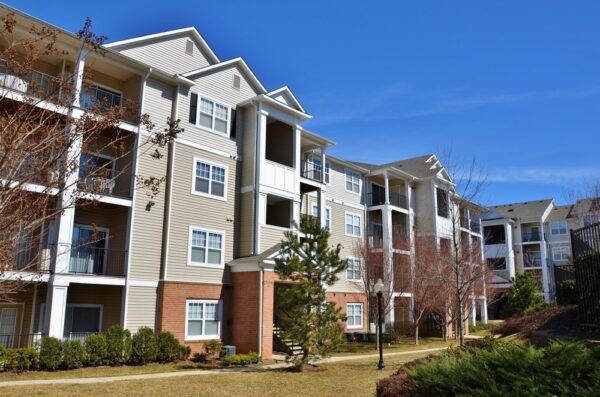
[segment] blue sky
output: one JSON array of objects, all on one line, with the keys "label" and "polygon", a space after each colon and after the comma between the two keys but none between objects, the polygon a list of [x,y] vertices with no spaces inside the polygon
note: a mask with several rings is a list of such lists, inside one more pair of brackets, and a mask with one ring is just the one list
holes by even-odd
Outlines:
[{"label": "blue sky", "polygon": [[222,60],[242,56],[269,90],[288,84],[314,119],[305,126],[338,142],[332,154],[364,162],[383,162],[430,153],[452,151],[456,159],[468,161],[475,155],[488,178],[482,200],[485,205],[552,197],[564,203],[566,192],[600,177],[600,2],[596,1],[444,1],[397,2],[319,1],[288,2],[280,1],[170,1],[152,2],[114,1],[90,2],[81,8],[81,1],[27,1],[9,1],[10,5],[69,30],[78,31],[87,15],[93,18],[95,31],[115,40],[195,25]]}]

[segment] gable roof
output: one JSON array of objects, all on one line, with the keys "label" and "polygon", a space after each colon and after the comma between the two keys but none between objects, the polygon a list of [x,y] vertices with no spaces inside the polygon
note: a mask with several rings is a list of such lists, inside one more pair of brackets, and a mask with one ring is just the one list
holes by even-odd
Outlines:
[{"label": "gable roof", "polygon": [[508,218],[541,218],[546,212],[551,205],[553,205],[553,199],[544,199],[542,200],[538,200],[523,202],[491,206],[489,208],[495,212],[500,214]]},{"label": "gable roof", "polygon": [[441,177],[446,180],[451,181],[449,176],[445,169],[434,154],[428,154],[422,156],[385,163],[380,165],[358,162],[351,162],[368,170],[373,171],[389,168],[395,168],[417,178],[422,178]]},{"label": "gable roof", "polygon": [[264,94],[267,92],[265,88],[259,80],[246,63],[241,57],[238,57],[233,59],[188,72],[182,74],[181,76],[188,78],[205,75],[209,73],[227,68],[236,66],[245,74],[248,79],[255,87],[260,94]]},{"label": "gable roof", "polygon": [[228,263],[229,266],[250,265],[259,265],[263,263],[267,260],[272,259],[277,256],[281,248],[281,244],[278,243],[268,249],[257,255],[237,258],[233,260]]},{"label": "gable roof", "polygon": [[221,62],[195,27],[188,27],[185,28],[173,30],[122,40],[110,43],[104,45],[105,47],[110,48],[120,47],[132,44],[136,45],[140,45],[148,41],[159,39],[167,38],[178,35],[186,35],[195,40],[197,44],[208,56],[209,60],[213,63],[217,63]]},{"label": "gable roof", "polygon": [[[268,96],[285,104],[289,106],[290,102],[296,109],[302,112],[306,113],[306,112],[300,103],[292,92],[288,86],[284,86],[276,90],[267,93]],[[283,98],[287,98],[287,101],[283,100]],[[281,100],[277,98],[282,98]]]}]

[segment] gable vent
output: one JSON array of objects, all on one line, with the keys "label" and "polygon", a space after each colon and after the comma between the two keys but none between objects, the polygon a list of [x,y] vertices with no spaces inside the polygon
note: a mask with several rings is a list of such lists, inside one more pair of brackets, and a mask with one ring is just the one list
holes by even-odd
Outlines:
[{"label": "gable vent", "polygon": [[185,52],[190,55],[193,55],[193,51],[194,47],[193,42],[191,40],[187,40],[186,43]]},{"label": "gable vent", "polygon": [[241,84],[241,77],[238,75],[234,75],[233,78],[233,88],[239,90],[240,90]]}]

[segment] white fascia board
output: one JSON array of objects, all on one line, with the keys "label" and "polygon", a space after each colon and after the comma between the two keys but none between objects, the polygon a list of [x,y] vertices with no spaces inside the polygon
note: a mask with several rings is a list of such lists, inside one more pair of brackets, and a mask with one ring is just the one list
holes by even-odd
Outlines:
[{"label": "white fascia board", "polygon": [[301,126],[299,128],[304,136],[304,134],[306,134],[308,138],[314,140],[314,141],[319,143],[326,147],[336,146],[336,142],[330,140],[326,138],[308,130]]},{"label": "white fascia board", "polygon": [[343,160],[339,158],[327,155],[327,159],[328,159],[332,162],[334,162],[342,165],[346,167],[360,172],[364,174],[367,174],[371,171],[367,169],[359,166],[353,163]]},{"label": "white fascia board", "polygon": [[289,88],[288,86],[283,86],[283,87],[267,93],[268,96],[272,97],[280,93],[287,93],[294,103],[301,111],[306,113],[305,109],[303,107]]},{"label": "white fascia board", "polygon": [[109,48],[113,48],[136,43],[156,39],[167,37],[183,33],[189,33],[200,45],[208,54],[211,59],[214,63],[221,62],[195,27],[188,27],[179,29],[142,36],[118,41],[106,44],[103,46]]},{"label": "white fascia board", "polygon": [[307,120],[312,118],[312,116],[308,114],[299,111],[291,107],[264,94],[261,94],[240,103],[237,105],[243,107],[249,105],[253,105],[259,102],[263,102],[273,107],[283,111],[292,115],[293,117],[302,121]]},{"label": "white fascia board", "polygon": [[233,65],[237,65],[250,79],[252,83],[256,86],[261,94],[265,94],[267,92],[265,88],[243,59],[240,57],[226,61],[222,62],[202,68],[181,74],[182,77],[187,78],[193,76],[200,75],[208,73],[217,69],[225,68]]}]

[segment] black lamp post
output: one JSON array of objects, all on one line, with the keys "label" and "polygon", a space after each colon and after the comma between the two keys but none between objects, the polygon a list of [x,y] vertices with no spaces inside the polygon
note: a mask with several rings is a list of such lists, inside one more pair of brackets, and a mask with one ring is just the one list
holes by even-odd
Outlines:
[{"label": "black lamp post", "polygon": [[375,291],[377,296],[378,310],[378,344],[379,356],[378,369],[382,371],[385,367],[383,359],[383,342],[382,338],[383,320],[383,312],[382,301],[383,289],[384,285],[381,279],[378,280],[375,286]]}]

